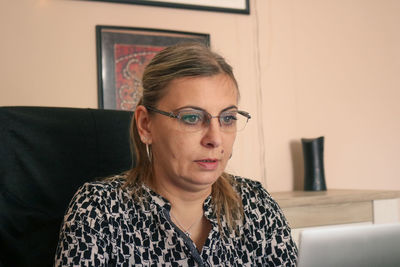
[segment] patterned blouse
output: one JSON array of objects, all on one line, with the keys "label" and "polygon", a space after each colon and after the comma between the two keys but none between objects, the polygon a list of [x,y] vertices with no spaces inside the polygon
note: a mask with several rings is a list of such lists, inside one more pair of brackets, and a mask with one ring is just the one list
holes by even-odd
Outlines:
[{"label": "patterned blouse", "polygon": [[[69,206],[61,229],[59,242],[55,258],[55,266],[296,266],[297,254],[297,248],[291,237],[291,230],[278,205],[259,182],[239,177],[232,177],[236,182],[236,190],[241,195],[244,208],[244,221],[239,228],[239,233],[225,231],[225,235],[220,232],[216,217],[213,212],[210,195],[204,202],[204,215],[212,223],[212,228],[201,251],[198,251],[193,241],[172,222],[170,215],[171,204],[164,198],[147,187],[143,186],[146,200],[139,203],[134,201],[128,189],[121,187],[124,182],[124,176],[117,176],[112,179],[84,184],[76,193]],[[226,229],[224,221],[222,229]]]}]

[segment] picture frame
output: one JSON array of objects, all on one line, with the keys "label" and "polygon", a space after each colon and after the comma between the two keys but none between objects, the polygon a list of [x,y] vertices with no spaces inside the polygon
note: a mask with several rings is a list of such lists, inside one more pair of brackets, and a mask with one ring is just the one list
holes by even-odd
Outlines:
[{"label": "picture frame", "polygon": [[172,45],[182,42],[194,41],[203,43],[208,46],[210,45],[210,34],[145,28],[123,27],[116,26],[96,25],[97,60],[98,84],[98,107],[104,109],[127,110],[134,110],[142,95],[141,78],[145,67],[154,55],[166,47]]},{"label": "picture frame", "polygon": [[179,8],[196,10],[211,11],[222,12],[244,14],[250,14],[250,7],[249,0],[89,0],[94,1],[110,2],[131,4],[144,5],[166,7],[175,8]]}]

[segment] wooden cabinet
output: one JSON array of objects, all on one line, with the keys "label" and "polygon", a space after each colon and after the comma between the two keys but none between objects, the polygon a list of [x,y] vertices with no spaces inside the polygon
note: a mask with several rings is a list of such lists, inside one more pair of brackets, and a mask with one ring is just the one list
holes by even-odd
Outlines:
[{"label": "wooden cabinet", "polygon": [[353,190],[330,190],[318,192],[303,191],[281,192],[271,193],[272,197],[276,200],[282,209],[292,229],[292,234],[295,241],[298,242],[301,230],[312,227],[326,227],[342,225],[355,224],[390,223],[400,222],[400,191]]}]

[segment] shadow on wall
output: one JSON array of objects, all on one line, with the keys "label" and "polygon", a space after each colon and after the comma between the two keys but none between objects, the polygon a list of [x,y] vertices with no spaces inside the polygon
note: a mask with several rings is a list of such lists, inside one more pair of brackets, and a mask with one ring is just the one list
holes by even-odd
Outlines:
[{"label": "shadow on wall", "polygon": [[293,171],[293,180],[294,190],[301,190],[301,192],[304,188],[304,161],[303,156],[302,145],[300,140],[292,140],[290,143],[290,148],[292,161]]}]

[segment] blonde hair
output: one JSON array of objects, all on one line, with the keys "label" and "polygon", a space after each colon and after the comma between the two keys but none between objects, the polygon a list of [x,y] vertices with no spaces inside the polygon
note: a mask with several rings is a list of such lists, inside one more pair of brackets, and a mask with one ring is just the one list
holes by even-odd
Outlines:
[{"label": "blonde hair", "polygon": [[[219,74],[226,74],[231,78],[237,88],[237,83],[233,73],[232,68],[221,56],[213,52],[206,46],[199,43],[182,43],[166,48],[156,55],[147,66],[144,72],[142,80],[143,90],[143,96],[138,105],[154,107],[166,93],[165,89],[170,82],[175,79],[185,77],[202,77],[211,76]],[[240,197],[234,189],[234,182],[230,175],[224,172],[212,186],[212,204],[221,230],[225,215],[227,225],[229,231],[236,230],[238,223],[243,215],[243,210],[242,201]],[[136,166],[128,172],[127,181],[127,186],[133,189],[133,194],[138,200],[143,195],[142,188],[143,183],[151,184],[153,177],[152,163],[147,154],[146,146],[141,140],[137,128],[136,122],[133,116],[130,129],[132,153],[134,150],[133,158],[136,158]]]}]

